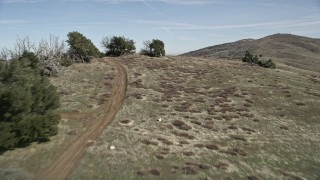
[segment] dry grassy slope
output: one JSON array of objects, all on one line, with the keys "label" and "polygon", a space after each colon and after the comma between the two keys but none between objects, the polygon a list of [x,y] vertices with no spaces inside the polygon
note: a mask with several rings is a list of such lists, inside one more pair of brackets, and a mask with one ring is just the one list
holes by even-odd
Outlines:
[{"label": "dry grassy slope", "polygon": [[69,67],[64,67],[61,71],[59,77],[55,77],[50,79],[53,84],[57,87],[60,95],[61,106],[57,111],[61,113],[62,118],[59,124],[59,133],[48,142],[40,144],[34,143],[26,148],[16,149],[12,151],[8,151],[0,155],[0,179],[35,179],[34,175],[40,172],[57,157],[68,147],[70,143],[74,142],[87,128],[96,123],[104,116],[105,108],[105,104],[108,100],[110,96],[116,71],[109,65],[95,60],[89,64],[75,64]]},{"label": "dry grassy slope", "polygon": [[[84,157],[68,179],[204,179],[208,177],[215,179],[244,179],[248,178],[273,179],[319,179],[320,155],[320,120],[320,75],[311,71],[303,70],[280,64],[276,70],[262,68],[255,66],[249,66],[238,61],[215,60],[190,57],[175,57],[153,58],[140,56],[113,58],[125,65],[128,72],[129,85],[126,100],[123,108],[98,140],[89,147]],[[34,144],[25,148],[6,152],[0,156],[0,179],[34,179],[34,175],[62,152],[68,143],[73,141],[89,126],[96,123],[99,118],[103,118],[104,107],[103,103],[107,102],[114,79],[115,70],[103,63],[96,61],[90,64],[77,64],[63,70],[60,77],[51,79],[61,94],[63,119],[59,126],[59,134],[46,144]],[[110,150],[111,145],[115,145],[115,150]],[[161,117],[161,122],[157,121]]]},{"label": "dry grassy slope", "polygon": [[182,56],[204,57],[227,58],[234,58],[241,59],[244,55],[244,51],[249,50],[255,54],[261,54],[266,58],[270,58],[278,62],[284,63],[288,65],[304,69],[320,72],[320,39],[316,39],[305,37],[288,34],[276,34],[255,40],[251,39],[242,40],[231,43],[221,44],[222,45],[213,46],[198,50],[183,54]]},{"label": "dry grassy slope", "polygon": [[[141,56],[114,58],[126,66],[128,73],[129,84],[125,103],[123,108],[97,141],[88,150],[85,156],[71,175],[69,179],[204,179],[208,177],[214,179],[285,179],[318,179],[320,175],[319,171],[320,163],[320,124],[319,120],[320,116],[319,108],[320,104],[320,75],[313,72],[293,68],[282,64],[275,70],[262,68],[255,66],[250,66],[238,61],[212,60],[203,58],[179,57],[152,58]],[[111,145],[115,145],[115,150],[110,150]],[[161,122],[157,121],[161,117]]]}]

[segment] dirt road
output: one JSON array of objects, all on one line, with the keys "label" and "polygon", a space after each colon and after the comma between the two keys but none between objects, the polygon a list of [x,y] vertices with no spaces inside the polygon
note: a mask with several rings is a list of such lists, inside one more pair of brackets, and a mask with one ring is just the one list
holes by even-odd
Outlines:
[{"label": "dirt road", "polygon": [[56,158],[56,160],[51,163],[42,171],[38,175],[38,179],[66,179],[72,170],[82,158],[87,148],[91,144],[90,141],[97,139],[101,134],[106,127],[114,118],[117,113],[121,108],[123,104],[126,95],[127,85],[127,75],[126,71],[124,67],[118,63],[109,59],[105,59],[106,62],[111,65],[117,70],[117,74],[115,78],[111,96],[106,104],[105,113],[104,117],[96,123],[90,127],[71,144]]}]

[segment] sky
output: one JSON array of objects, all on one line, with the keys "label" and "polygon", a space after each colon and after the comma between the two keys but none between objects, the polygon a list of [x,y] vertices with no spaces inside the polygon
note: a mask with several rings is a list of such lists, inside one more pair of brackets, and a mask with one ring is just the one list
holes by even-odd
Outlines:
[{"label": "sky", "polygon": [[320,38],[320,0],[0,0],[0,49],[6,47],[10,49],[18,38],[28,37],[36,43],[42,39],[48,39],[49,35],[59,36],[61,40],[66,40],[68,32],[77,31],[83,34],[93,42],[99,49],[103,50],[100,43],[102,38],[106,36],[123,36],[132,39],[136,42],[137,52],[141,49],[145,40],[159,39],[164,42],[167,54],[174,55],[210,46],[248,38],[258,38],[277,33],[288,33],[316,38]]}]

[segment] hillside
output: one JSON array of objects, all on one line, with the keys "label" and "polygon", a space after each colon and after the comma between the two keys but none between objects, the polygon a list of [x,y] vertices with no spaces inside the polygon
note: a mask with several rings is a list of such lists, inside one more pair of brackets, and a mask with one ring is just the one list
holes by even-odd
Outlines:
[{"label": "hillside", "polygon": [[320,72],[320,39],[317,39],[294,35],[288,34],[275,34],[257,40],[251,39],[246,39],[234,42],[208,47],[194,51],[183,54],[180,56],[204,57],[236,59],[240,59],[244,56],[244,52],[248,50],[255,54],[262,55],[266,58],[270,58],[276,61],[276,62],[280,62],[293,67]]},{"label": "hillside", "polygon": [[0,156],[0,176],[4,179],[33,179],[66,151],[67,147],[103,118],[106,104],[112,96],[112,88],[122,84],[116,82],[118,71],[114,65],[106,62],[115,61],[121,64],[127,71],[128,81],[126,98],[122,108],[96,141],[88,141],[87,148],[67,179],[238,179],[319,179],[320,153],[319,135],[320,75],[311,71],[301,70],[282,64],[275,69],[268,69],[248,65],[239,61],[227,61],[220,59],[212,59],[188,57],[173,57],[151,58],[144,56],[132,55],[116,58],[108,58],[88,64],[76,64],[61,70],[62,76],[51,79],[61,95],[62,106],[59,110],[63,118],[59,126],[59,134],[47,143],[39,144],[35,143],[28,147],[6,152]]}]

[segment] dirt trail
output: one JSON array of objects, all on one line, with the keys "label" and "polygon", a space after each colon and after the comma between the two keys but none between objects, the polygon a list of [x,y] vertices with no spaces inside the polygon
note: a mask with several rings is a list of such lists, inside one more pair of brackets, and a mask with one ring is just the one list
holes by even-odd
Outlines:
[{"label": "dirt trail", "polygon": [[127,73],[124,67],[117,62],[113,61],[109,59],[105,59],[106,62],[116,68],[117,72],[114,83],[111,96],[108,101],[106,105],[105,113],[104,117],[90,127],[71,144],[52,162],[42,171],[38,175],[38,179],[66,179],[72,170],[82,158],[87,148],[91,144],[90,141],[97,139],[101,134],[106,127],[114,118],[117,113],[121,108],[123,104],[126,95],[127,85]]}]

